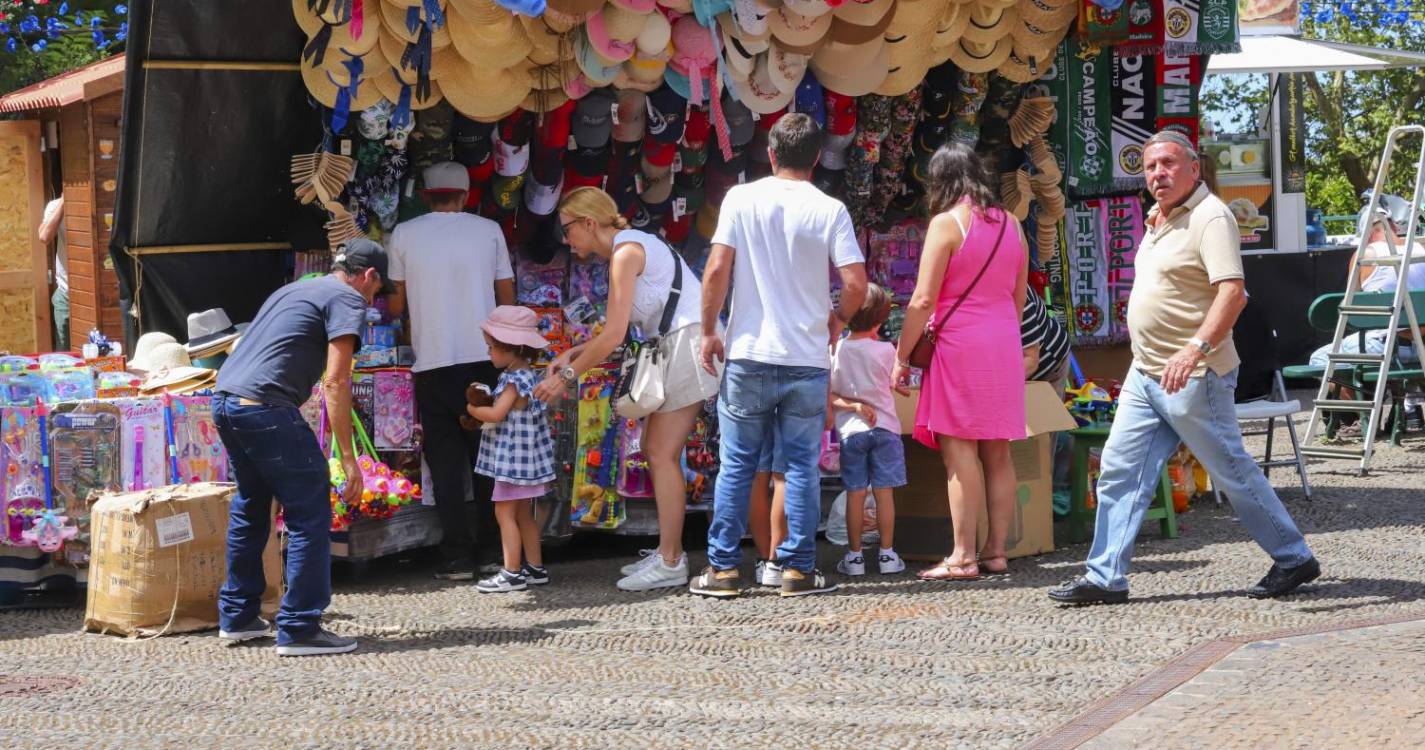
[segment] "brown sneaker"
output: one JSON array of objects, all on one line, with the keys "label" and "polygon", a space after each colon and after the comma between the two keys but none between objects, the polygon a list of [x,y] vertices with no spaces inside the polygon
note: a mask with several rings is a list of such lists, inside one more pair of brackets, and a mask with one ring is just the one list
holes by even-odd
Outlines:
[{"label": "brown sneaker", "polygon": [[783,567],[781,597],[791,597],[827,593],[837,590],[838,584],[828,580],[824,574],[818,569],[814,569],[809,572],[802,572],[789,567]]},{"label": "brown sneaker", "polygon": [[691,593],[699,595],[720,598],[735,598],[741,595],[740,575],[737,569],[718,570],[709,565],[689,583],[689,589]]}]

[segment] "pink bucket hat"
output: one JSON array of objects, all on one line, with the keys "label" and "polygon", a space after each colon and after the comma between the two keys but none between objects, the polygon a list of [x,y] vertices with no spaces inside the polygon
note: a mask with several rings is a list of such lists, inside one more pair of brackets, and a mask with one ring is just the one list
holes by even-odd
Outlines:
[{"label": "pink bucket hat", "polygon": [[525,346],[536,349],[544,349],[549,342],[538,332],[538,319],[535,313],[527,307],[511,305],[502,305],[495,308],[481,326],[482,331],[498,342],[512,346]]}]

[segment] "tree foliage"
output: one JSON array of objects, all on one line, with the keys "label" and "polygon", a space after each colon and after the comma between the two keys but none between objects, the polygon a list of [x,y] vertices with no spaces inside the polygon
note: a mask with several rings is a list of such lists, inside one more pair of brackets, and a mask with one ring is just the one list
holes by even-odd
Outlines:
[{"label": "tree foliage", "polygon": [[91,63],[122,51],[127,34],[127,8],[123,0],[0,0],[0,93],[11,91]]}]

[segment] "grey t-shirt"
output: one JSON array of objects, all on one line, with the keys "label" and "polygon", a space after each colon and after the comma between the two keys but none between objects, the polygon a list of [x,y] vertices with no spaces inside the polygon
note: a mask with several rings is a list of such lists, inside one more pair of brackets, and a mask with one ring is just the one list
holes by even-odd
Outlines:
[{"label": "grey t-shirt", "polygon": [[215,390],[275,406],[298,407],[310,397],[311,390],[325,369],[327,343],[340,337],[359,334],[365,319],[366,302],[360,294],[336,277],[328,275],[320,278],[295,282],[281,288],[269,297],[243,336],[238,347],[227,359],[220,370]]}]

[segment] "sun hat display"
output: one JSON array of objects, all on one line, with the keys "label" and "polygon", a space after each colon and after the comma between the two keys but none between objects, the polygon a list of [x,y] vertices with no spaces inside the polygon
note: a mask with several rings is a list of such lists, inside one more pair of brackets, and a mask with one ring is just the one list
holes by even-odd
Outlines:
[{"label": "sun hat display", "polygon": [[452,66],[448,74],[442,78],[442,92],[454,109],[464,116],[481,121],[491,121],[500,119],[518,107],[531,90],[528,84],[528,67],[526,63],[517,63],[514,67],[502,69],[482,68],[469,64]]},{"label": "sun hat display", "polygon": [[784,5],[768,13],[767,22],[772,36],[784,46],[788,47],[803,48],[817,44],[825,38],[832,24],[833,16],[829,13],[809,16],[799,13],[788,6]]},{"label": "sun hat display", "polygon": [[[424,6],[400,7],[384,0],[379,3],[384,31],[405,42],[425,45],[427,37],[430,49],[438,49],[451,45],[451,36],[443,11],[437,16],[432,15]],[[374,0],[366,0],[362,5],[375,4]],[[501,9],[505,14],[510,13]]]},{"label": "sun hat display", "polygon": [[[785,91],[779,88],[770,71],[772,54],[765,53],[757,56],[755,68],[752,74],[746,80],[735,83],[733,88],[738,102],[752,112],[763,115],[784,109],[794,98],[795,88]],[[732,114],[728,113],[729,124],[732,120]]]},{"label": "sun hat display", "polygon": [[962,39],[978,44],[987,45],[1008,35],[1013,25],[1018,24],[1018,16],[1013,7],[995,6],[980,3],[971,5],[968,24],[962,34]]},{"label": "sun hat display", "polygon": [[770,11],[755,0],[733,0],[730,10],[734,20],[741,31],[741,39],[766,41],[770,34],[767,18]]},{"label": "sun hat display", "polygon": [[668,61],[671,54],[671,48],[658,55],[646,56],[638,52],[628,61],[624,62],[624,70],[627,74],[630,81],[642,85],[651,83],[655,88],[663,83]]},{"label": "sun hat display", "polygon": [[809,62],[811,56],[787,51],[779,47],[773,47],[767,55],[767,69],[771,81],[779,91],[790,96],[794,96],[797,88],[807,71]]},{"label": "sun hat display", "polygon": [[[649,12],[643,27],[635,39],[636,52],[649,56],[653,56],[663,53],[668,47],[671,41],[671,24],[663,14]],[[649,2],[650,12],[653,3]]]},{"label": "sun hat display", "polygon": [[360,111],[375,104],[382,96],[376,85],[368,79],[359,79],[354,83],[349,83],[349,77],[342,76],[340,80],[331,72],[311,65],[308,61],[304,60],[301,65],[301,75],[308,91],[316,101],[329,109],[340,111],[344,114]]},{"label": "sun hat display", "polygon": [[185,350],[191,358],[201,358],[224,350],[239,337],[239,333],[221,307],[187,315],[187,327],[189,340],[185,346]]},{"label": "sun hat display", "polygon": [[650,14],[637,12],[625,9],[616,5],[606,4],[600,10],[589,17],[583,27],[595,53],[607,63],[621,63],[632,57],[636,48],[636,40],[647,24]]},{"label": "sun hat display", "polygon": [[442,100],[443,95],[437,82],[432,81],[423,89],[427,92],[424,97],[420,95],[421,88],[399,80],[393,70],[388,69],[387,73],[374,78],[375,88],[384,98],[400,107],[415,111],[427,109],[435,106]]},{"label": "sun hat display", "polygon": [[519,20],[532,47],[527,57],[527,62],[533,65],[545,65],[568,59],[574,59],[575,53],[573,38],[575,35],[574,31],[567,32],[551,27],[544,18],[530,18],[521,16]]},{"label": "sun hat display", "polygon": [[1007,37],[1000,38],[989,44],[980,44],[963,37],[951,49],[950,59],[963,71],[974,73],[986,73],[995,69],[1007,60],[1012,49],[1012,41]]},{"label": "sun hat display", "polygon": [[602,7],[604,0],[546,0],[547,7],[544,16],[561,15],[578,17],[582,21],[584,17]]},{"label": "sun hat display", "polygon": [[[701,26],[694,16],[683,16],[673,23],[671,36],[673,48],[667,79],[671,86],[693,104],[706,102],[710,92],[710,76],[715,71],[718,58],[713,39],[708,29]],[[678,79],[673,73],[680,74],[684,85],[680,87]]]},{"label": "sun hat display", "polygon": [[873,92],[885,80],[889,67],[889,51],[883,39],[878,38],[871,42],[859,45],[846,45],[833,42],[824,46],[811,58],[810,66],[825,90],[851,97],[859,97]]},{"label": "sun hat display", "polygon": [[1073,0],[1018,0],[1015,6],[1016,16],[1023,21],[1043,29],[1067,29],[1074,24],[1078,14],[1079,4]]},{"label": "sun hat display", "polygon": [[298,26],[309,38],[303,52],[303,58],[315,58],[319,65],[329,50],[343,49],[358,55],[364,54],[379,43],[381,24],[379,20],[381,8],[379,2],[365,2],[361,4],[361,18],[349,18],[340,23],[336,23],[329,7],[325,16],[320,14],[305,0],[293,0],[293,13]]},{"label": "sun hat display", "polygon": [[147,370],[145,379],[139,387],[141,393],[167,392],[176,394],[190,392],[211,386],[216,379],[216,370],[192,366],[191,357],[182,345],[165,343],[156,346],[151,356],[151,367]]},{"label": "sun hat display", "polygon": [[530,53],[532,46],[523,26],[515,21],[515,17],[507,13],[495,16],[497,20],[489,21],[471,19],[457,9],[453,8],[447,12],[446,17],[453,48],[468,62],[499,68],[509,67],[523,59]]},{"label": "sun hat display", "polygon": [[[895,0],[870,0],[866,2],[844,2],[833,11],[833,20],[829,33],[831,40],[847,44],[862,44],[882,36],[894,17]],[[944,5],[959,6],[959,2],[951,2],[943,4],[921,0],[909,0],[917,4],[924,4],[932,8],[940,8]]]},{"label": "sun hat display", "polygon": [[588,82],[594,87],[606,86],[614,81],[623,67],[623,63],[611,63],[603,59],[594,52],[593,45],[589,42],[586,30],[582,29],[574,35],[575,43],[577,64]]}]

